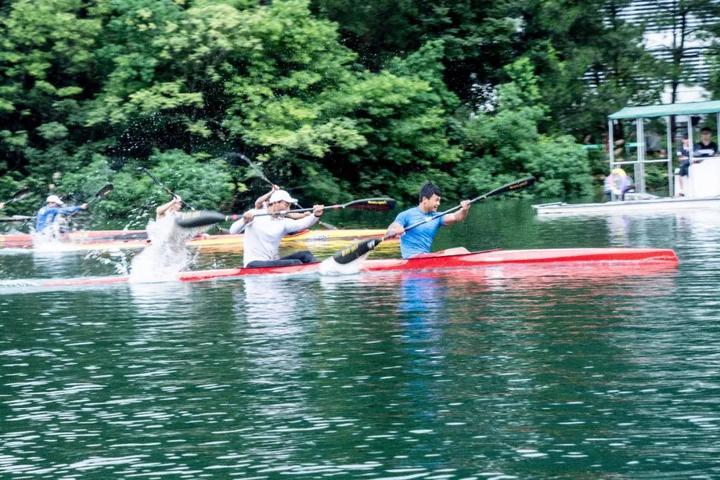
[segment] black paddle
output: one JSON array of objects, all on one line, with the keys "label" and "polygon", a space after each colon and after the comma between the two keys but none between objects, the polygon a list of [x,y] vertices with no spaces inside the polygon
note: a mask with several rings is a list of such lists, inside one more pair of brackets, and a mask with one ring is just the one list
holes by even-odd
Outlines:
[{"label": "black paddle", "polygon": [[8,217],[0,217],[0,222],[12,222],[27,221],[32,219],[36,217],[33,216],[15,215]]},{"label": "black paddle", "polygon": [[4,203],[5,205],[13,203],[21,200],[27,197],[32,193],[30,188],[26,187],[19,190],[13,194],[11,198],[4,202],[0,202],[0,203]]},{"label": "black paddle", "polygon": [[[162,182],[156,177],[148,170],[144,167],[139,167],[139,169],[149,176],[155,183],[169,194],[174,198],[179,198],[181,197],[170,189]],[[186,207],[193,211],[197,210],[192,206],[183,200],[180,202]]]},{"label": "black paddle", "polygon": [[85,203],[91,204],[99,200],[104,198],[110,193],[113,191],[114,187],[112,184],[108,183],[99,190],[90,201]]},{"label": "black paddle", "polygon": [[[181,227],[190,228],[202,227],[229,220],[238,220],[242,215],[226,215],[219,212],[209,211],[197,211],[195,214],[176,219],[176,223]],[[340,204],[325,206],[324,209],[338,209],[351,208],[374,211],[387,211],[395,207],[396,203],[394,199],[382,197],[384,198],[371,198],[355,200],[344,204]],[[312,211],[312,208],[306,208],[276,212],[277,215],[283,215],[289,213],[299,213]],[[256,214],[255,216],[259,216],[276,215],[271,213]]]},{"label": "black paddle", "polygon": [[[336,263],[343,265],[358,259],[373,250],[385,240],[394,236],[387,234],[382,237],[362,241],[335,254],[332,258]],[[533,184],[536,179],[531,176],[522,179],[516,180],[470,200],[469,203],[471,203],[509,192],[521,190]],[[421,221],[415,223],[404,229],[405,233],[419,226],[437,219],[448,214],[460,210],[461,204],[452,208],[436,214]]]},{"label": "black paddle", "polygon": [[[93,198],[86,203],[89,205],[101,199],[106,197],[114,189],[113,185],[108,183],[104,186],[96,193],[94,194]],[[4,217],[0,218],[0,222],[27,221],[34,219],[37,216],[27,216],[15,215],[11,217]],[[27,191],[22,194],[22,196],[18,196],[18,192],[13,196],[14,202],[29,195],[30,194],[29,189],[23,189]],[[78,212],[74,212],[67,216],[69,217]]]},{"label": "black paddle", "polygon": [[226,215],[222,213],[213,211],[204,211],[195,211],[190,214],[184,215],[175,219],[175,223],[179,226],[185,228],[194,228],[203,227],[226,221],[227,220],[236,220],[240,217],[236,215]]},{"label": "black paddle", "polygon": [[[88,206],[104,198],[113,191],[114,187],[112,184],[109,183],[104,186],[97,192],[94,194],[93,198],[86,202],[87,206]],[[81,210],[72,213],[67,217],[70,217],[76,213]]]},{"label": "black paddle", "polygon": [[[354,200],[343,204],[338,204],[326,206],[323,209],[339,209],[350,208],[371,211],[388,211],[394,208],[396,204],[396,200],[389,198],[383,197],[381,198],[370,198]],[[302,208],[298,209],[294,209],[272,213],[258,214],[254,216],[284,215],[290,213],[300,213],[313,211],[313,208]]]},{"label": "black paddle", "polygon": [[[13,194],[11,198],[4,202],[0,202],[6,205],[19,201],[29,196],[32,192],[30,188],[26,187],[19,190]],[[32,219],[33,217],[17,215],[14,215],[10,217],[0,217],[0,222],[7,222],[26,221]]]},{"label": "black paddle", "polygon": [[[261,168],[247,157],[247,156],[241,153],[233,153],[230,155],[239,157],[249,165],[256,173],[260,178],[272,187],[274,187],[276,184],[269,180],[264,174]],[[336,226],[320,221],[319,224],[324,227],[331,230],[337,230]],[[302,209],[302,206],[299,204],[296,205]],[[313,209],[311,209],[304,211],[309,211]]]},{"label": "black paddle", "polygon": [[238,157],[245,161],[257,175],[257,176],[270,185],[272,186],[276,185],[266,177],[262,169],[245,155],[241,153],[234,153],[234,152],[229,155],[231,156]]}]

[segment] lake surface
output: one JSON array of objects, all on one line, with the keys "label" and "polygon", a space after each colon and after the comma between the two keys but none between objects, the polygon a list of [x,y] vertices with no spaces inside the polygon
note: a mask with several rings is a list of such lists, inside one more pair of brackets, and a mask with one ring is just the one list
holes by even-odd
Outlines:
[{"label": "lake surface", "polygon": [[[24,479],[195,478],[277,478],[508,479],[513,478],[620,479],[720,479],[720,210],[657,215],[538,220],[525,200],[474,205],[469,221],[442,231],[435,248],[463,245],[471,249],[503,248],[645,246],[675,248],[680,258],[680,268],[653,272],[598,270],[574,274],[556,270],[508,277],[488,271],[370,275],[341,278],[251,278],[190,284],[168,283],[47,291],[0,288],[0,478]],[[113,274],[127,267],[131,254],[83,253],[43,254],[0,252],[0,274],[5,280]],[[234,267],[240,260],[238,252],[200,252],[193,268]],[[342,224],[385,226],[391,218],[368,214],[362,217],[336,217]],[[379,254],[395,255],[396,246]]]}]

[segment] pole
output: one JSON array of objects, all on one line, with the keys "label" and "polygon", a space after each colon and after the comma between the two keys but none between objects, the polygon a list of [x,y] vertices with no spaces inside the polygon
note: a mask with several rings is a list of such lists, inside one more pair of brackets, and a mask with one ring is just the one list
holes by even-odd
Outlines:
[{"label": "pole", "polygon": [[673,140],[671,137],[672,134],[671,129],[671,116],[664,117],[666,121],[667,149],[668,161],[667,165],[668,171],[668,177],[669,197],[674,198],[674,187],[673,164]]},{"label": "pole", "polygon": [[635,165],[636,185],[639,193],[645,193],[646,189],[644,164],[645,156],[644,122],[644,118],[636,118],[636,134],[637,156],[637,160]]},{"label": "pole", "polygon": [[[614,168],[614,121],[610,119],[608,122],[608,142],[609,164],[609,172],[611,172]],[[616,200],[615,195],[611,192],[611,200]]]}]

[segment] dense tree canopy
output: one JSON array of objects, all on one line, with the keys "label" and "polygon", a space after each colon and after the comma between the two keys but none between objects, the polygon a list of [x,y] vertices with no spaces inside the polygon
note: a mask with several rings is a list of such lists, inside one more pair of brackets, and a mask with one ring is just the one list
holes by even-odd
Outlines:
[{"label": "dense tree canopy", "polygon": [[608,113],[629,103],[658,100],[666,74],[662,61],[649,54],[642,43],[643,28],[627,23],[619,13],[630,1],[503,0],[415,1],[277,0],[269,3],[247,0],[12,0],[0,3],[0,200],[26,184],[38,194],[11,207],[9,213],[28,213],[49,190],[81,202],[106,182],[113,182],[116,190],[97,209],[111,219],[140,215],[167,197],[139,167],[145,168],[200,208],[241,209],[262,187],[239,153],[258,161],[268,177],[287,187],[302,187],[299,194],[308,201],[341,201],[353,196],[383,194],[410,201],[421,182],[431,178],[445,188],[449,197],[467,196],[529,172],[543,179],[535,193],[551,196],[586,194],[591,184],[589,159],[579,142],[589,135],[599,140]]}]

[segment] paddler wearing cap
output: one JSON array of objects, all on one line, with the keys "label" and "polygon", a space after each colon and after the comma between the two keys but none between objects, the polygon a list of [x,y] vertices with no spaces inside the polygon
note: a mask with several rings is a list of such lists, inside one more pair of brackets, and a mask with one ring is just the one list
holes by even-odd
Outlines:
[{"label": "paddler wearing cap", "polygon": [[56,224],[58,216],[69,215],[78,211],[87,209],[87,204],[85,203],[79,206],[75,206],[63,207],[64,203],[58,195],[49,195],[46,200],[46,205],[37,212],[35,229],[36,233],[40,233],[44,231],[49,227]]},{"label": "paddler wearing cap", "polygon": [[[255,209],[262,209],[267,207],[269,200],[273,193],[282,189],[277,185],[272,185],[271,190],[266,193],[258,198],[255,202]],[[304,218],[313,214],[314,213],[307,211],[309,212],[294,212],[285,214],[285,218],[295,219],[299,219]]]},{"label": "paddler wearing cap", "polygon": [[243,263],[246,268],[286,266],[317,262],[315,258],[310,251],[300,251],[283,257],[279,257],[279,246],[283,236],[304,230],[316,224],[323,213],[324,205],[315,205],[311,215],[300,219],[289,218],[284,214],[297,200],[293,198],[284,190],[279,189],[272,192],[267,201],[267,206],[259,209],[252,209],[246,212],[241,219],[232,224],[230,228],[230,233],[238,233],[245,229]]},{"label": "paddler wearing cap", "polygon": [[604,192],[609,200],[611,200],[613,195],[623,201],[625,194],[633,188],[633,181],[622,168],[618,167],[613,169],[609,175],[605,178],[604,185]]}]

